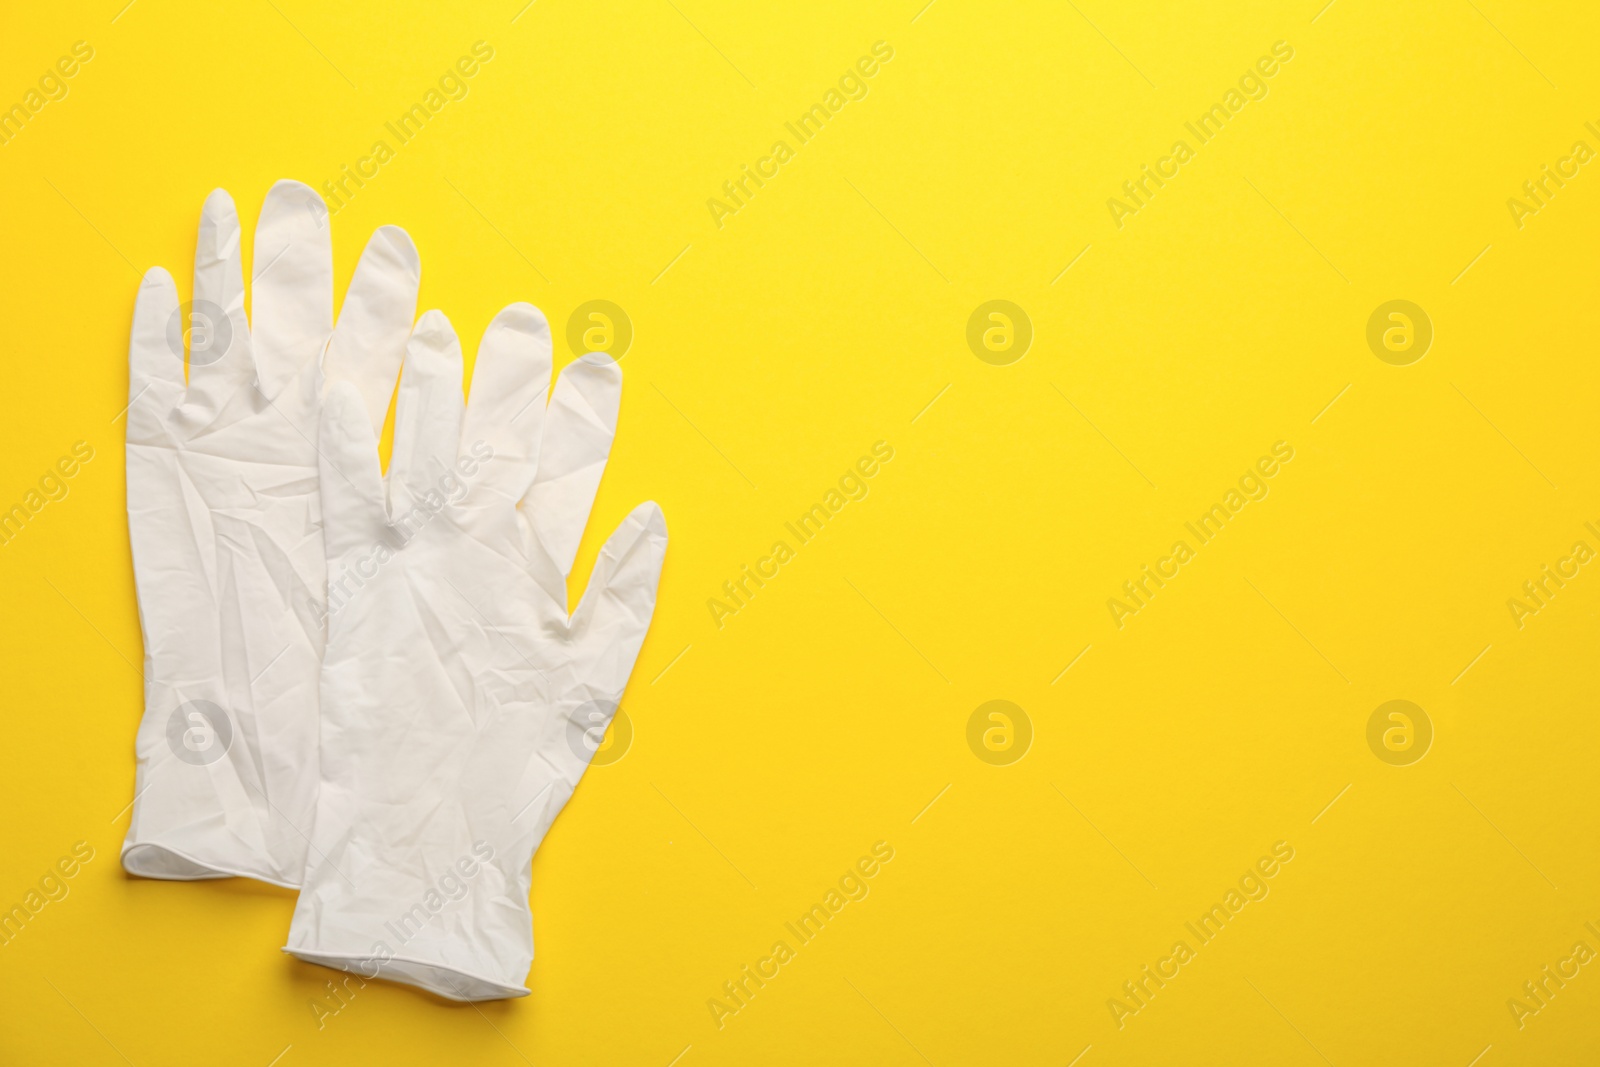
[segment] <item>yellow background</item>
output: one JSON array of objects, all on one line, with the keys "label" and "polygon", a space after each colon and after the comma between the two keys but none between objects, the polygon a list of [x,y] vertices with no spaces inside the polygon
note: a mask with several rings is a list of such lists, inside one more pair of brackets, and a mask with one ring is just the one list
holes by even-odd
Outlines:
[{"label": "yellow background", "polygon": [[[1595,293],[1600,181],[1592,162],[1519,230],[1505,203],[1600,121],[1599,17],[1589,5],[1497,0],[1244,2],[1216,5],[826,3],[785,8],[720,0],[350,5],[106,0],[10,10],[0,42],[0,104],[10,105],[79,39],[96,55],[0,154],[0,507],[18,501],[77,439],[97,455],[0,553],[5,699],[0,904],[11,905],[80,839],[97,855],[0,955],[0,1061],[19,1064],[988,1064],[1565,1064],[1600,1061],[1599,968],[1591,963],[1519,1031],[1505,1003],[1600,924],[1595,709],[1600,568],[1592,563],[1519,630],[1505,602],[1600,522]],[[128,326],[140,271],[164,264],[187,293],[199,207],[213,186],[232,191],[249,234],[272,181],[334,179],[479,39],[496,58],[333,219],[339,294],[371,229],[400,223],[422,251],[422,306],[446,309],[471,350],[497,308],[525,298],[544,308],[558,334],[584,300],[614,300],[634,322],[620,432],[573,582],[579,589],[603,537],[639,499],[661,502],[672,534],[656,617],[624,702],[636,732],[625,759],[589,773],[535,860],[532,997],[473,1008],[374,982],[320,1026],[312,1003],[332,973],[280,955],[292,894],[245,882],[185,885],[127,879],[116,860],[131,798],[141,650],[126,529],[122,444]],[[740,613],[716,628],[706,604],[879,439],[894,461]],[[1296,458],[1120,631],[1105,604],[1279,439]],[[720,1030],[706,1005],[878,840],[896,850],[870,887]],[[1120,1030],[1107,1005],[1280,839],[1296,850],[1270,887]],[[1121,230],[1105,204],[1280,39],[1295,58]],[[720,230],[705,204],[880,39],[895,58]],[[1036,328],[1025,359],[991,367],[966,347],[967,316],[991,298],[1017,302]],[[1391,367],[1366,346],[1368,315],[1397,297],[1425,308],[1436,338],[1420,363]],[[1367,718],[1392,698],[1423,707],[1436,735],[1420,763],[1391,767],[1367,747]],[[1035,736],[1020,763],[992,767],[967,747],[968,716],[994,698],[1023,707]]]}]

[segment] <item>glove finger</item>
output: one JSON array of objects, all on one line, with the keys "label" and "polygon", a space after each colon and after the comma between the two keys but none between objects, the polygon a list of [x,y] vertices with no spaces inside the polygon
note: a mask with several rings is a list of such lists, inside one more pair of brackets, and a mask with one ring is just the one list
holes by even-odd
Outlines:
[{"label": "glove finger", "polygon": [[667,542],[667,528],[659,505],[650,500],[637,506],[620,524],[602,549],[589,584],[570,622],[578,650],[577,677],[592,691],[616,699],[622,693],[652,619]]},{"label": "glove finger", "polygon": [[381,535],[386,523],[383,498],[383,484],[376,438],[373,432],[363,398],[353,382],[334,382],[323,402],[319,434],[319,476],[325,539],[331,576],[335,563],[353,548],[368,549]]},{"label": "glove finger", "polygon": [[240,226],[233,201],[227,192],[218,188],[209,195],[202,210],[195,260],[193,301],[183,326],[188,339],[189,389],[187,400],[194,408],[190,420],[199,426],[208,424],[240,389],[250,386],[255,378],[248,319],[245,315]]},{"label": "glove finger", "polygon": [[374,436],[381,433],[415,316],[420,276],[420,259],[408,233],[398,227],[385,226],[376,230],[363,252],[341,308],[323,365],[327,382],[346,381],[355,383],[366,405]]},{"label": "glove finger", "polygon": [[461,444],[464,451],[484,444],[492,448],[492,457],[475,482],[512,502],[520,500],[532,482],[537,465],[551,372],[551,338],[548,324],[543,314],[529,303],[515,303],[502,310],[486,330],[476,358]]},{"label": "glove finger", "polygon": [[165,417],[180,400],[184,392],[184,353],[178,297],[173,277],[162,267],[152,267],[144,276],[136,301],[130,342],[127,440],[137,443],[152,443],[165,437]]},{"label": "glove finger", "polygon": [[568,365],[559,376],[544,423],[535,478],[520,505],[542,547],[563,576],[569,574],[608,458],[616,429],[622,382],[620,367],[608,356],[593,352]]},{"label": "glove finger", "polygon": [[408,343],[399,387],[392,455],[388,474],[389,514],[408,532],[415,532],[405,515],[427,494],[435,491],[442,497],[459,497],[461,484],[455,469],[464,406],[462,391],[463,360],[459,339],[444,313],[431,309],[420,318]]},{"label": "glove finger", "polygon": [[268,192],[257,226],[253,254],[251,297],[254,348],[263,391],[269,397],[276,397],[289,380],[319,355],[332,329],[333,316],[331,235],[327,209],[320,196],[303,183],[282,179]]}]

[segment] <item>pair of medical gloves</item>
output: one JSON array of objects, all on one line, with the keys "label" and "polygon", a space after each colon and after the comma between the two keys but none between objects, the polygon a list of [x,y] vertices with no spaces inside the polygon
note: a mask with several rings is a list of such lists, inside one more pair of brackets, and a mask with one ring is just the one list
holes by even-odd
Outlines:
[{"label": "pair of medical gloves", "polygon": [[[181,305],[172,277],[159,267],[145,274],[133,318],[126,442],[129,523],[145,655],[145,709],[137,737],[136,795],[121,862],[132,875],[179,880],[244,876],[300,890],[285,950],[305,961],[407,983],[459,1001],[523,996],[534,949],[529,898],[532,855],[575,788],[614,714],[653,614],[667,534],[657,505],[640,504],[607,540],[576,609],[568,613],[567,580],[613,442],[621,391],[621,369],[607,356],[589,353],[566,367],[550,390],[552,347],[547,320],[529,303],[507,306],[484,332],[465,403],[462,347],[440,311],[414,321],[421,266],[407,233],[385,226],[366,245],[335,322],[329,214],[310,187],[284,180],[268,193],[256,230],[248,317],[237,212],[225,191],[213,192],[201,212],[192,304]],[[377,445],[398,379],[391,458],[385,475]]]}]

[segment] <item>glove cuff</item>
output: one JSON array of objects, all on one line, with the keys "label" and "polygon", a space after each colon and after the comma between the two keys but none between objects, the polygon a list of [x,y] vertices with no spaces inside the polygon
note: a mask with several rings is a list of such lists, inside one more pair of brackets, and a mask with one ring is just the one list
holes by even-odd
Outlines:
[{"label": "glove cuff", "polygon": [[321,953],[306,949],[285,946],[282,951],[305,962],[353,973],[365,980],[382,979],[418,987],[450,1000],[461,1002],[478,1002],[527,997],[531,992],[522,985],[510,984],[499,978],[470,972],[456,965],[405,955],[392,956]]},{"label": "glove cuff", "polygon": [[[122,866],[130,875],[167,880],[197,880],[244,876],[289,889],[298,888],[298,876],[303,865],[303,840],[289,824],[273,825],[287,818],[267,803],[260,787],[242,776],[243,745],[231,746],[232,726],[218,706],[196,700],[163,717],[148,696],[136,744],[137,768],[131,818],[121,851]],[[186,708],[199,719],[177,718]],[[253,781],[254,767],[243,766]]]},{"label": "glove cuff", "polygon": [[307,962],[355,973],[364,979],[380,978],[420,987],[447,999],[472,1002],[529,996],[524,983],[533,958],[532,923],[526,879],[507,875],[489,844],[481,841],[467,849],[435,852],[442,857],[459,853],[456,859],[416,863],[405,870],[364,864],[348,851],[334,858],[312,855],[284,951]]},{"label": "glove cuff", "polygon": [[[151,818],[141,818],[136,801],[134,817],[121,849],[121,864],[128,874],[144,878],[185,881],[243,877],[290,889],[297,889],[299,884],[263,863],[262,852],[248,841],[207,823],[172,823],[155,827]],[[210,822],[221,822],[220,816]]]}]

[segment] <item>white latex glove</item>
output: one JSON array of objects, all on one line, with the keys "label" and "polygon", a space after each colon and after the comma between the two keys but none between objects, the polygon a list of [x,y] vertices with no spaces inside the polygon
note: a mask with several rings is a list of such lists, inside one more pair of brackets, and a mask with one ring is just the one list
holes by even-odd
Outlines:
[{"label": "white latex glove", "polygon": [[[311,188],[284,180],[270,190],[257,223],[251,321],[245,317],[240,225],[230,196],[216,189],[202,210],[196,255],[193,306],[180,309],[173,278],[158,266],[145,274],[132,325],[126,459],[129,525],[145,654],[145,710],[138,733],[136,794],[121,862],[130,873],[156,878],[194,879],[244,875],[292,888],[302,875],[317,786],[318,688],[326,591],[316,448],[323,364],[330,380],[358,381],[381,426],[415,312],[420,263],[408,235],[392,226],[377,230],[362,256],[334,329],[328,214]],[[191,365],[185,385],[185,340]]]},{"label": "white latex glove", "polygon": [[322,489],[330,580],[330,616],[322,679],[322,781],[306,875],[285,950],[304,960],[416,985],[453,1000],[521,997],[533,954],[529,896],[532,854],[574,789],[614,713],[650,623],[667,538],[663,515],[653,502],[636,507],[604,545],[583,599],[568,617],[566,582],[614,437],[621,387],[621,369],[605,355],[588,355],[563,370],[546,410],[551,362],[550,328],[537,309],[521,303],[501,311],[480,344],[469,405],[462,406],[462,352],[448,321],[436,311],[422,316],[408,346],[396,414],[393,458],[385,481],[362,399],[346,385],[331,389],[322,421]]}]

